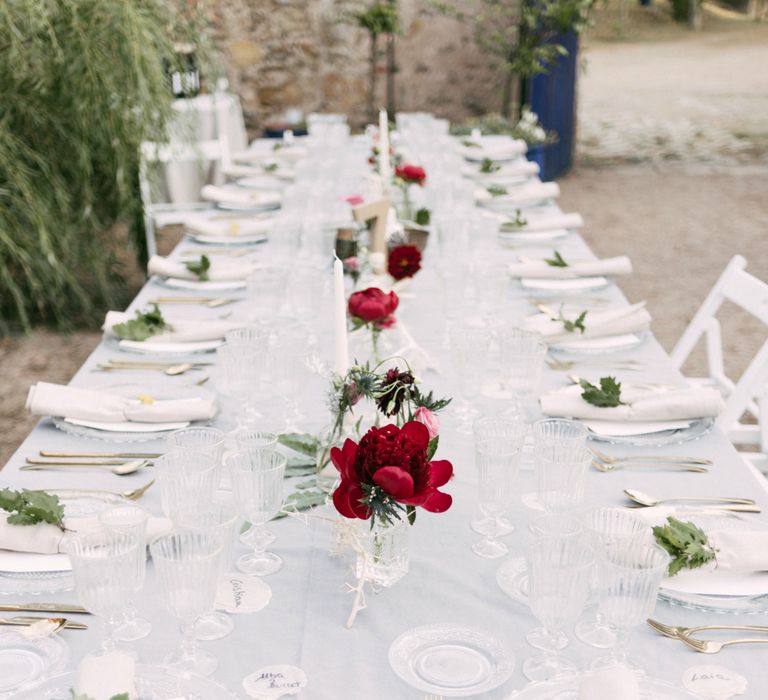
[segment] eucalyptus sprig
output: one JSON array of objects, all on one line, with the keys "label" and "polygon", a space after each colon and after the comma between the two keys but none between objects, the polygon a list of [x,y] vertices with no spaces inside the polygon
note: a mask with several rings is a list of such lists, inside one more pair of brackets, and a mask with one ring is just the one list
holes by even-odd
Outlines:
[{"label": "eucalyptus sprig", "polygon": [[711,561],[716,559],[716,551],[709,543],[706,533],[691,522],[683,522],[669,515],[666,526],[653,526],[652,531],[657,544],[670,554],[672,558],[668,567],[668,574],[671,578],[685,568],[692,569],[699,568]]},{"label": "eucalyptus sprig", "polygon": [[166,330],[172,329],[171,327],[165,320],[157,304],[153,304],[151,310],[142,312],[136,311],[136,318],[122,323],[116,324],[112,327],[112,331],[119,337],[124,339],[136,341],[143,341]]},{"label": "eucalyptus sprig", "polygon": [[502,224],[501,229],[504,230],[518,230],[528,225],[528,220],[523,217],[521,209],[517,208],[515,211],[515,218],[507,221]]},{"label": "eucalyptus sprig", "polygon": [[189,261],[184,263],[184,264],[188,271],[195,275],[199,281],[208,281],[209,277],[208,273],[211,264],[209,259],[206,255],[202,255],[198,261]]},{"label": "eucalyptus sprig", "polygon": [[509,194],[507,188],[499,185],[492,185],[487,188],[487,192],[493,197],[497,197]]},{"label": "eucalyptus sprig", "polygon": [[277,171],[279,167],[279,164],[275,162],[269,162],[271,163],[266,163],[262,165],[262,169],[267,173],[272,173]]},{"label": "eucalyptus sprig", "polygon": [[480,166],[480,172],[484,174],[491,174],[497,172],[501,169],[501,166],[495,163],[492,159],[488,158],[484,158]]},{"label": "eucalyptus sprig", "polygon": [[557,317],[550,317],[552,321],[561,322],[565,331],[570,333],[574,333],[578,330],[583,334],[586,329],[584,322],[588,312],[587,310],[582,311],[575,320],[571,320],[565,317],[561,306]]},{"label": "eucalyptus sprig", "polygon": [[8,523],[14,525],[32,525],[43,522],[55,525],[64,531],[64,509],[56,495],[49,494],[44,491],[23,489],[16,491],[7,488],[0,490],[0,508],[10,514],[7,518]]},{"label": "eucalyptus sprig", "polygon": [[462,138],[461,143],[464,147],[471,148],[480,148],[481,146],[480,144],[470,139],[463,139]]},{"label": "eucalyptus sprig", "polygon": [[583,390],[581,395],[584,400],[593,405],[599,407],[615,407],[620,405],[624,405],[621,399],[621,383],[617,382],[615,378],[610,376],[599,378],[600,387],[595,386],[585,379],[580,379],[579,384]]},{"label": "eucalyptus sprig", "polygon": [[552,258],[545,258],[544,262],[553,267],[559,267],[564,268],[569,266],[567,262],[563,258],[559,252],[560,251],[554,250]]}]

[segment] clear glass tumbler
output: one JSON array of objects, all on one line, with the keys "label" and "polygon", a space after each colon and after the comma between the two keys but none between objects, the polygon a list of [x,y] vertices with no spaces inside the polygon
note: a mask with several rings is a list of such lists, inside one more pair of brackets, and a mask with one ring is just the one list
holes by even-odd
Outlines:
[{"label": "clear glass tumbler", "polygon": [[218,485],[219,472],[217,463],[208,455],[187,450],[173,450],[154,461],[157,472],[157,479],[163,512],[167,517],[172,519],[179,513],[202,506],[210,500]]},{"label": "clear glass tumbler", "polygon": [[481,393],[489,355],[490,333],[485,326],[456,325],[449,329],[449,343],[459,389],[459,400],[453,411],[460,422],[456,429],[459,433],[472,434],[472,421],[480,411],[472,404]]}]

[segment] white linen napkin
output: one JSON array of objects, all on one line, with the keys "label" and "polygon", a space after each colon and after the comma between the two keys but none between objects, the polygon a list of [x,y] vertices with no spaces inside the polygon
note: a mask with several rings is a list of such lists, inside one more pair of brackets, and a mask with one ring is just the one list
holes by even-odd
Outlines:
[{"label": "white linen napkin", "polygon": [[[139,345],[150,344],[177,343],[182,344],[223,339],[228,331],[244,326],[243,321],[217,320],[204,320],[190,320],[168,321],[170,329],[141,341]],[[126,312],[108,311],[102,328],[107,336],[118,337],[113,330],[113,326],[136,318],[135,314]]]},{"label": "white linen napkin", "polygon": [[523,140],[504,137],[488,137],[482,138],[478,141],[469,139],[476,145],[470,146],[461,145],[459,152],[466,160],[473,162],[481,162],[486,159],[495,160],[510,160],[526,153],[527,151],[527,144]]},{"label": "white linen napkin", "polygon": [[543,182],[532,180],[516,186],[510,186],[506,194],[494,196],[489,193],[487,189],[479,188],[475,190],[475,199],[479,205],[491,208],[522,206],[558,197],[560,193],[559,185],[555,182]]},{"label": "white linen napkin", "polygon": [[463,176],[481,181],[496,182],[503,182],[507,180],[512,180],[517,178],[534,176],[539,174],[540,168],[538,164],[523,158],[520,158],[513,161],[497,165],[498,169],[491,173],[487,173],[480,171],[481,165],[474,164],[462,166],[461,173]]},{"label": "white linen napkin", "polygon": [[279,205],[281,201],[281,196],[279,192],[273,191],[268,191],[252,190],[236,186],[228,186],[205,185],[201,191],[201,198],[205,200],[225,204],[240,206],[249,206],[258,207]]},{"label": "white linen napkin", "polygon": [[626,404],[613,407],[597,407],[585,401],[581,396],[583,389],[578,385],[573,385],[546,393],[540,397],[541,410],[545,415],[571,417],[579,419],[609,421],[673,421],[717,416],[723,406],[723,399],[717,390],[707,387],[687,387],[671,390],[659,390],[628,384],[622,384],[621,399]]},{"label": "white linen napkin", "polygon": [[[579,330],[572,332],[565,331],[563,321],[554,319],[551,314],[543,313],[528,317],[524,322],[524,326],[529,330],[537,332],[549,343],[555,343],[563,341],[575,341],[592,338],[597,338],[638,332],[648,329],[652,318],[645,308],[645,301],[621,309],[599,310],[588,308],[583,323],[585,330],[582,334]],[[574,322],[582,311],[569,311],[562,313],[564,319]]]},{"label": "white linen napkin", "polygon": [[581,228],[584,224],[582,216],[578,213],[567,213],[561,214],[557,213],[533,217],[527,215],[523,217],[526,221],[525,225],[520,227],[516,227],[502,223],[500,227],[500,235],[538,232],[542,232],[561,229],[574,229]]},{"label": "white linen napkin", "polygon": [[121,652],[113,651],[96,656],[90,655],[85,656],[77,667],[75,687],[75,694],[85,696],[94,700],[108,700],[117,695],[128,694],[129,700],[135,700],[138,696],[135,681],[136,667],[135,660],[130,656]]},{"label": "white linen napkin", "polygon": [[[256,263],[239,260],[224,260],[216,258],[210,260],[210,267],[208,271],[209,282],[224,282],[245,280],[256,268]],[[181,262],[153,254],[148,263],[148,274],[183,280],[199,282],[197,276],[188,270],[186,266]]]},{"label": "white linen napkin", "polygon": [[579,685],[579,700],[640,700],[641,696],[639,681],[637,673],[626,667],[617,666],[586,674],[581,677]]},{"label": "white linen napkin", "polygon": [[515,278],[524,278],[569,279],[580,277],[603,276],[624,276],[632,273],[632,263],[626,255],[617,257],[585,261],[569,261],[566,257],[567,267],[559,267],[550,265],[543,260],[522,261],[511,263],[508,268],[510,275]]},{"label": "white linen napkin", "polygon": [[215,400],[199,397],[176,399],[156,400],[152,403],[143,403],[138,399],[127,398],[112,392],[87,389],[44,382],[38,382],[30,387],[25,407],[33,415],[44,415],[112,423],[127,421],[142,423],[159,423],[175,421],[186,421],[209,420],[214,417],[216,410]]},{"label": "white linen napkin", "polygon": [[768,572],[768,530],[714,530],[707,533],[709,542],[716,551],[717,568],[720,570],[736,572]]},{"label": "white linen napkin", "polygon": [[191,215],[185,219],[184,224],[189,231],[215,237],[247,237],[267,233],[274,224],[274,220],[258,218],[226,217],[211,218],[201,215]]}]

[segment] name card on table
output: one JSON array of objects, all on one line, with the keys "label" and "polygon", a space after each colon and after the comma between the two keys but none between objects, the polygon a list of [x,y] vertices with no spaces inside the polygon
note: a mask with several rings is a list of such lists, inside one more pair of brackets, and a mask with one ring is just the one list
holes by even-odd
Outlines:
[{"label": "name card on table", "polygon": [[222,577],[218,584],[216,596],[216,609],[230,613],[252,613],[263,609],[270,602],[272,593],[270,586],[259,578],[235,573],[231,573]]},{"label": "name card on table", "polygon": [[697,665],[687,669],[683,674],[682,680],[685,688],[703,697],[712,700],[720,698],[724,699],[743,694],[748,690],[748,683],[745,677],[725,667],[717,665]]},{"label": "name card on table", "polygon": [[386,269],[387,251],[386,235],[388,214],[390,206],[389,198],[384,198],[372,202],[359,205],[352,208],[353,217],[356,221],[363,222],[373,220],[371,232],[371,253],[375,254],[371,258],[375,272],[381,272]]},{"label": "name card on table", "polygon": [[242,683],[244,689],[249,696],[262,700],[276,700],[284,695],[297,695],[307,684],[307,677],[303,670],[297,667],[288,665],[277,665],[265,667],[246,677]]}]

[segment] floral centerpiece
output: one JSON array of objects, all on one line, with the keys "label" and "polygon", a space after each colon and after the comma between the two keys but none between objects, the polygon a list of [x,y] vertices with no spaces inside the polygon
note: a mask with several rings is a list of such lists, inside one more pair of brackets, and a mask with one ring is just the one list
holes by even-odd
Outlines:
[{"label": "floral centerpiece", "polygon": [[382,331],[395,325],[396,321],[394,313],[399,304],[399,298],[394,291],[385,292],[376,287],[370,287],[351,294],[348,300],[348,313],[352,323],[352,330],[356,331],[365,328],[370,331],[374,357],[378,357],[379,347],[379,338]]},{"label": "floral centerpiece", "polygon": [[421,268],[421,253],[416,246],[408,244],[403,244],[390,249],[389,253],[387,270],[391,277],[396,281],[413,277]]},{"label": "floral centerpiece", "polygon": [[423,187],[426,180],[426,173],[424,169],[418,165],[408,164],[400,164],[396,166],[394,176],[394,184],[401,190],[403,199],[400,215],[402,220],[409,221],[415,221],[416,213],[412,211],[412,204],[410,198],[410,189],[412,185]]}]

